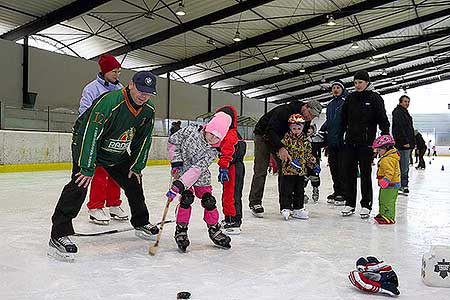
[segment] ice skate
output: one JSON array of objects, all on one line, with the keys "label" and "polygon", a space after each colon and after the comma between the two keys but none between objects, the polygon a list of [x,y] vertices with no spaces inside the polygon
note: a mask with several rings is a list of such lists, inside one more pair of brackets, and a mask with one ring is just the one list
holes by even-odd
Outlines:
[{"label": "ice skate", "polygon": [[345,200],[343,196],[336,196],[334,201],[334,205],[337,206],[344,206],[346,201]]},{"label": "ice skate", "polygon": [[409,192],[409,188],[407,187],[403,187],[399,188],[399,191],[398,191],[400,195],[408,196]]},{"label": "ice skate", "polygon": [[184,223],[177,223],[174,237],[177,244],[179,250],[184,253],[189,245],[190,245],[190,242],[187,234],[188,228],[188,224]]},{"label": "ice skate", "polygon": [[236,217],[229,216],[225,216],[225,219],[223,220],[221,225],[222,225],[223,232],[228,235],[239,235],[241,232],[241,227],[240,229],[241,224],[241,220]]},{"label": "ice skate", "polygon": [[305,220],[309,219],[309,214],[307,210],[303,208],[304,209],[294,209],[292,213],[292,218],[298,219],[302,219]]},{"label": "ice skate", "polygon": [[120,207],[122,206],[111,206],[110,208],[109,206],[109,211],[111,218],[122,221],[128,220],[128,216],[126,212]]},{"label": "ice skate", "polygon": [[284,210],[280,210],[282,211],[280,212],[283,218],[287,221],[288,221],[290,216],[291,216],[292,211],[289,209],[282,209]]},{"label": "ice skate", "polygon": [[256,205],[251,205],[250,208],[253,215],[254,216],[259,218],[263,218],[264,210],[264,209],[261,204],[254,204]]},{"label": "ice skate", "polygon": [[361,219],[366,219],[370,217],[371,210],[367,209],[369,208],[362,207],[360,211],[360,215]]},{"label": "ice skate", "polygon": [[349,216],[355,213],[355,208],[350,206],[345,206],[341,212],[342,216]]},{"label": "ice skate", "polygon": [[49,242],[49,247],[47,252],[48,256],[52,257],[58,260],[69,262],[73,262],[76,254],[78,250],[77,246],[72,242],[68,236],[64,236],[59,238],[51,238]]},{"label": "ice skate", "polygon": [[223,233],[220,228],[220,226],[217,222],[215,225],[208,225],[208,231],[210,239],[211,239],[216,246],[225,249],[230,249],[231,247],[231,238]]},{"label": "ice skate", "polygon": [[319,188],[317,187],[313,187],[312,199],[313,199],[314,204],[317,204],[319,200]]},{"label": "ice skate", "polygon": [[89,209],[89,218],[90,222],[100,225],[108,225],[110,220],[109,214],[106,212],[104,208],[101,208],[97,209]]},{"label": "ice skate", "polygon": [[156,225],[152,225],[151,223],[141,226],[137,227],[135,227],[135,235],[140,238],[146,240],[156,240],[157,234],[159,233],[159,229]]},{"label": "ice skate", "polygon": [[334,204],[336,196],[335,193],[333,193],[327,196],[327,203],[332,204]]}]

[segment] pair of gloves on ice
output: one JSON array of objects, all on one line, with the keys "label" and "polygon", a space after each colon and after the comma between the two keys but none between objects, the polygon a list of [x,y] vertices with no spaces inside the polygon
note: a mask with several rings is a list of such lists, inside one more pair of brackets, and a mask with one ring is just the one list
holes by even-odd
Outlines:
[{"label": "pair of gloves on ice", "polygon": [[353,286],[365,292],[372,293],[383,293],[392,296],[398,296],[400,293],[398,289],[398,279],[396,273],[393,271],[391,266],[379,260],[375,257],[370,256],[365,258],[363,257],[359,258],[356,263],[356,270],[350,272],[348,277]]}]

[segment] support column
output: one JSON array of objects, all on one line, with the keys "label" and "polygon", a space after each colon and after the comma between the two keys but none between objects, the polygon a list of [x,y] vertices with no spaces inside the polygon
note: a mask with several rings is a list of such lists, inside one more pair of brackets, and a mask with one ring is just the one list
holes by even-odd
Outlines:
[{"label": "support column", "polygon": [[169,136],[170,132],[170,115],[171,91],[171,87],[170,72],[168,72],[167,75],[167,112],[166,116],[167,122],[167,133]]},{"label": "support column", "polygon": [[243,93],[241,89],[240,92],[240,107],[241,105],[240,110],[240,116],[243,116],[244,112],[244,106],[243,97]]},{"label": "support column", "polygon": [[210,82],[208,85],[208,113],[212,111],[212,86]]},{"label": "support column", "polygon": [[22,68],[23,72],[22,81],[22,89],[23,105],[21,106],[26,106],[27,102],[28,104],[28,98],[27,100],[28,95],[29,83],[29,53],[28,36],[25,36],[23,40],[24,40],[24,42],[22,46],[23,52],[23,57]]},{"label": "support column", "polygon": [[268,99],[266,96],[264,104],[264,114],[266,114],[268,109]]}]

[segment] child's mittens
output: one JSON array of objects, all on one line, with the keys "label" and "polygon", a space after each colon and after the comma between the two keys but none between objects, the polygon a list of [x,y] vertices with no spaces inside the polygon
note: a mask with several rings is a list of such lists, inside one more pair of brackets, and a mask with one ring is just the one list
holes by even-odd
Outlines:
[{"label": "child's mittens", "polygon": [[312,168],[314,169],[312,169],[314,173],[318,175],[319,173],[320,175],[321,169],[321,168],[319,164],[317,164]]},{"label": "child's mittens", "polygon": [[300,159],[296,158],[297,159],[293,159],[290,163],[290,166],[295,169],[298,170],[302,169],[301,168],[301,164]]},{"label": "child's mittens", "polygon": [[219,171],[218,180],[222,185],[225,181],[229,181],[229,177],[228,170],[223,168],[220,168]]},{"label": "child's mittens", "polygon": [[382,178],[378,180],[378,183],[381,188],[386,188],[388,187],[390,182],[389,181],[389,180],[385,178]]}]

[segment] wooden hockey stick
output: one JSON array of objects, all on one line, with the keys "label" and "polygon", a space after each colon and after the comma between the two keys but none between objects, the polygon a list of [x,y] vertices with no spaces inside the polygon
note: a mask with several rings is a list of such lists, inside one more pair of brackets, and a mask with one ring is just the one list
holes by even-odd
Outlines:
[{"label": "wooden hockey stick", "polygon": [[172,200],[169,198],[168,198],[166,203],[162,218],[161,223],[160,229],[156,240],[154,244],[149,246],[149,251],[148,251],[151,256],[153,256],[156,254],[159,244],[164,226],[164,224],[167,222],[165,221],[169,208],[170,204]]}]

